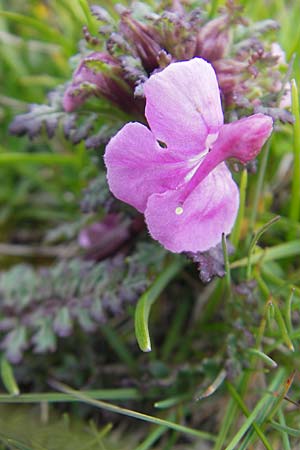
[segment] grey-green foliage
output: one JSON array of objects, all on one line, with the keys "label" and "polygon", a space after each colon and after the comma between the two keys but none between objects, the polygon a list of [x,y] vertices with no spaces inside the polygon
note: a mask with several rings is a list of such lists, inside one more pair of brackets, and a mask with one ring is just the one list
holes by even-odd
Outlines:
[{"label": "grey-green foliage", "polygon": [[87,148],[98,148],[102,143],[106,143],[112,134],[121,126],[122,122],[115,122],[109,125],[106,123],[104,126],[99,119],[99,115],[94,112],[74,112],[70,114],[64,111],[61,103],[64,90],[64,86],[59,86],[48,95],[49,102],[47,105],[43,104],[34,104],[30,105],[29,111],[23,114],[16,116],[10,127],[10,132],[18,136],[22,136],[26,134],[31,140],[45,131],[49,139],[53,137],[59,127],[62,128],[65,137],[70,140],[73,144],[77,144],[84,139]]},{"label": "grey-green foliage", "polygon": [[28,265],[20,264],[1,274],[0,279],[0,332],[2,336],[1,346],[5,351],[7,358],[13,362],[18,362],[22,357],[24,350],[33,347],[34,352],[42,353],[56,350],[57,337],[66,337],[72,334],[76,324],[86,332],[92,332],[110,317],[120,315],[124,310],[127,304],[134,302],[150,283],[152,274],[157,273],[162,266],[165,251],[155,244],[144,243],[138,246],[132,256],[127,256],[122,252],[101,262],[89,261],[78,258],[70,260],[61,261],[54,265],[37,270]]}]

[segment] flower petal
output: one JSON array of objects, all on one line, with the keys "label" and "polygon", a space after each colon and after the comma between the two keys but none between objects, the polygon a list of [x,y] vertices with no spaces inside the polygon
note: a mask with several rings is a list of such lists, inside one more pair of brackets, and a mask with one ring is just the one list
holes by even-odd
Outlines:
[{"label": "flower petal", "polygon": [[113,194],[121,200],[128,203],[133,206],[141,212],[145,210],[148,198],[152,193],[162,193],[170,189],[175,189],[179,184],[184,182],[184,178],[191,169],[186,162],[178,159],[167,150],[160,147],[151,131],[145,126],[139,123],[129,123],[122,128],[110,141],[106,148],[104,159],[107,167],[107,176],[110,189]]},{"label": "flower petal", "polygon": [[160,242],[164,247],[173,252],[178,253],[185,251],[197,252],[207,250],[221,242],[222,233],[229,234],[235,221],[239,203],[239,196],[238,189],[225,163],[221,163],[195,188],[185,202],[183,208],[179,207],[180,190],[176,191],[168,191],[162,194],[153,195],[149,198],[145,212],[146,222],[152,237]]},{"label": "flower petal", "polygon": [[225,125],[221,129],[217,140],[213,146],[211,152],[215,159],[219,161],[229,158],[233,158],[237,159],[243,163],[246,163],[255,158],[270,135],[273,128],[273,121],[271,117],[263,114],[256,114]]},{"label": "flower petal", "polygon": [[256,114],[249,117],[222,126],[220,130],[217,138],[193,175],[182,189],[179,200],[182,205],[187,198],[202,180],[222,162],[229,158],[233,158],[237,159],[243,163],[247,163],[256,157],[265,142],[272,132],[272,118],[263,114]]},{"label": "flower petal", "polygon": [[184,154],[193,154],[198,153],[206,147],[205,143],[208,135],[217,133],[223,123],[223,116],[218,85],[215,73],[211,65],[201,58],[194,58],[193,60],[173,63],[159,73],[152,75],[144,85],[144,90],[146,98],[146,106],[145,113],[150,127],[157,139],[163,141],[172,149]]}]

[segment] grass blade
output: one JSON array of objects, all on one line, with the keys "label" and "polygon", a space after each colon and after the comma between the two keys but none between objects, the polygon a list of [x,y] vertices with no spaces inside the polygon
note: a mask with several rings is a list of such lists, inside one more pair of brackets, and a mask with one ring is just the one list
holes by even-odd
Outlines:
[{"label": "grass blade", "polygon": [[[284,429],[283,430],[281,430],[283,447],[283,450],[291,450],[291,446],[289,440],[289,436],[286,430]],[[285,418],[281,407],[278,412],[278,416],[280,421],[280,425],[281,425],[285,428],[286,427]]]},{"label": "grass blade", "polygon": [[135,312],[135,332],[137,341],[141,350],[145,352],[151,351],[151,344],[148,323],[150,311],[153,304],[167,285],[182,268],[185,262],[180,258],[175,258],[157,278],[147,291],[141,296],[137,304]]},{"label": "grass blade", "polygon": [[[245,416],[248,417],[250,416],[250,412],[240,396],[231,383],[227,382],[226,384],[229,391],[239,406]],[[268,450],[272,450],[272,446],[257,423],[253,422],[252,425],[259,438],[260,438],[263,443]]]},{"label": "grass blade", "polygon": [[[234,450],[240,441],[252,425],[253,423],[261,412],[262,411],[266,411],[275,401],[273,395],[272,397],[268,391],[263,396],[259,401],[248,417],[241,426],[239,430],[227,446],[225,450]],[[277,390],[281,384],[285,376],[285,371],[281,368],[277,373],[272,382],[269,388],[269,391],[273,392]]]},{"label": "grass blade", "polygon": [[254,230],[254,226],[256,221],[259,200],[263,190],[263,184],[266,172],[270,149],[270,140],[269,140],[265,147],[260,164],[257,182],[256,181],[256,186],[254,198],[250,216],[249,229],[250,233]]},{"label": "grass blade", "polygon": [[215,436],[209,433],[201,431],[181,425],[177,423],[162,419],[152,416],[135,411],[124,408],[108,403],[101,401],[96,400],[91,398],[79,391],[74,390],[58,382],[52,381],[51,384],[53,387],[65,393],[70,395],[83,402],[94,406],[99,408],[140,420],[159,425],[193,436],[206,440],[210,441],[214,441],[216,440]]},{"label": "grass blade", "polygon": [[[251,255],[250,259],[250,263],[254,264],[258,262],[271,261],[279,259],[291,257],[296,256],[300,254],[300,240],[295,240],[286,243],[263,249],[257,249],[255,253]],[[231,269],[247,266],[248,262],[248,257],[245,257],[230,264]]]},{"label": "grass blade", "polygon": [[292,96],[292,111],[295,119],[294,126],[294,132],[293,149],[294,159],[293,172],[292,187],[290,209],[289,218],[295,222],[299,220],[300,206],[300,146],[300,120],[299,101],[297,85],[295,80],[291,80]]},{"label": "grass blade", "polygon": [[271,424],[273,428],[281,432],[284,432],[291,436],[295,437],[300,438],[300,431],[299,429],[295,429],[278,423],[277,422],[272,420],[270,423]]},{"label": "grass blade", "polygon": [[246,191],[247,187],[248,173],[246,168],[245,168],[242,173],[240,185],[240,201],[238,213],[234,227],[234,228],[231,234],[230,239],[232,243],[235,248],[237,247],[240,239],[242,224],[244,217],[245,213]]},{"label": "grass blade", "polygon": [[51,42],[55,42],[57,44],[61,45],[65,48],[70,50],[70,41],[64,38],[62,34],[57,30],[45,24],[46,23],[38,20],[38,19],[14,12],[10,11],[6,11],[0,10],[0,16],[18,23],[26,26],[37,31],[42,37]]},{"label": "grass blade", "polygon": [[14,166],[18,164],[31,164],[53,165],[68,166],[73,166],[77,167],[79,165],[79,161],[76,155],[63,154],[47,153],[33,153],[11,152],[0,153],[0,166]]},{"label": "grass blade", "polygon": [[[50,403],[67,402],[76,402],[79,400],[74,397],[64,393],[42,392],[44,393],[31,393],[21,394],[17,396],[14,396],[6,394],[0,394],[0,404],[3,403],[7,404],[18,403],[22,404],[46,402]],[[133,388],[121,388],[119,389],[114,389],[92,390],[82,392],[91,399],[112,400],[118,401],[129,400],[138,400],[142,398],[138,390]]]},{"label": "grass blade", "polygon": [[253,348],[251,348],[247,351],[253,355],[258,356],[263,361],[270,367],[274,369],[275,368],[277,367],[277,363],[271,358],[260,350]]}]

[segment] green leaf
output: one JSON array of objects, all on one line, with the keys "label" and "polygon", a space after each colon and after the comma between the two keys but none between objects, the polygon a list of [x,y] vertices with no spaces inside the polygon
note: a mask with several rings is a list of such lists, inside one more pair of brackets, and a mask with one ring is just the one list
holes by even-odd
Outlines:
[{"label": "green leaf", "polygon": [[[261,263],[274,260],[291,257],[295,256],[300,254],[300,240],[295,240],[286,243],[263,249],[257,249],[255,253],[251,255],[250,259],[250,263],[253,264],[261,261]],[[239,260],[235,261],[230,265],[231,269],[247,266],[248,262],[248,256]]]},{"label": "green leaf", "polygon": [[287,346],[290,350],[294,351],[294,347],[289,335],[285,322],[280,309],[276,301],[273,301],[275,312],[275,318],[283,340]]},{"label": "green leaf", "polygon": [[184,265],[184,261],[180,257],[174,259],[157,278],[147,291],[141,296],[137,304],[135,312],[135,332],[137,341],[141,350],[145,352],[151,352],[151,344],[148,323],[150,311],[153,304],[170,281],[174,278]]},{"label": "green leaf", "polygon": [[234,247],[237,247],[240,239],[241,230],[244,217],[245,213],[245,209],[246,195],[247,185],[248,173],[246,168],[245,168],[242,173],[241,177],[240,186],[240,200],[238,214],[235,223],[234,227],[231,234],[230,239]]},{"label": "green leaf", "polygon": [[276,368],[277,367],[277,363],[271,358],[260,350],[253,348],[251,348],[247,351],[250,353],[257,356],[263,360],[266,364],[272,368]]},{"label": "green leaf", "polygon": [[0,366],[1,364],[1,375],[2,381],[8,392],[12,395],[19,395],[20,391],[16,381],[14,375],[13,369],[11,365],[4,356],[2,356]]},{"label": "green leaf", "polygon": [[278,430],[279,431],[284,432],[291,436],[299,438],[300,436],[300,431],[299,429],[295,429],[287,426],[284,426],[272,420],[270,423],[274,429]]},{"label": "green leaf", "polygon": [[291,194],[290,211],[289,215],[290,219],[296,222],[299,220],[300,206],[300,146],[300,119],[299,98],[297,86],[296,81],[292,79],[291,83],[292,99],[292,111],[295,118],[294,126],[293,145],[294,160],[293,169],[292,190]]}]

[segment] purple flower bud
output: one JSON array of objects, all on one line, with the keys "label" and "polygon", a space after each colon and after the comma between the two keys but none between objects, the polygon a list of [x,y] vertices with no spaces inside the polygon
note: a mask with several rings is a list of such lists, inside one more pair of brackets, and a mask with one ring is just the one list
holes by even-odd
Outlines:
[{"label": "purple flower bud", "polygon": [[198,34],[196,48],[195,52],[195,56],[200,56],[206,60],[212,62],[219,59],[224,57],[227,51],[229,44],[229,23],[228,16],[222,16],[210,21],[203,26]]},{"label": "purple flower bud", "polygon": [[87,98],[93,95],[98,96],[103,96],[123,109],[127,111],[131,109],[133,96],[129,86],[121,77],[122,69],[118,61],[108,54],[100,52],[95,52],[84,58],[74,73],[72,82],[65,92],[63,99],[63,107],[68,112],[72,112],[83,104]]},{"label": "purple flower bud", "polygon": [[120,215],[116,214],[108,214],[101,222],[97,222],[85,228],[80,232],[78,240],[79,240],[79,245],[86,250],[87,257],[91,259],[101,259],[113,253],[130,238],[130,223],[126,220],[121,221]]},{"label": "purple flower bud", "polygon": [[216,72],[218,82],[221,91],[226,100],[226,104],[230,104],[232,100],[232,96],[245,90],[245,87],[243,81],[244,74],[248,72],[247,71],[248,64],[249,63],[228,58],[229,59],[221,59],[213,62],[213,66]]},{"label": "purple flower bud", "polygon": [[162,48],[151,34],[151,30],[143,24],[139,22],[132,18],[130,12],[126,11],[121,15],[120,29],[123,34],[132,44],[145,69],[149,74],[153,72],[158,66],[158,58]]}]

